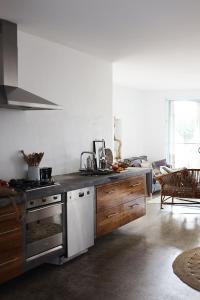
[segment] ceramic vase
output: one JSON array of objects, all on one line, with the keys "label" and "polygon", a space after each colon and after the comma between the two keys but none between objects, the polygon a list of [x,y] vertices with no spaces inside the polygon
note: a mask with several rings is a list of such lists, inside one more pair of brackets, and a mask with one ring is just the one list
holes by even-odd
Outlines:
[{"label": "ceramic vase", "polygon": [[37,166],[28,166],[28,174],[27,176],[28,180],[39,180],[40,178],[39,171],[39,167]]}]

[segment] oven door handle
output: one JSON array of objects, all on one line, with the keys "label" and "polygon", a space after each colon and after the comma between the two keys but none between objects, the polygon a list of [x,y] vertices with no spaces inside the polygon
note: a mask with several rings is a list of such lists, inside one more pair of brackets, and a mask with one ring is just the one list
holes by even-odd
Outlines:
[{"label": "oven door handle", "polygon": [[60,203],[56,204],[48,205],[46,206],[34,209],[27,210],[26,213],[26,223],[29,223],[44,219],[50,217],[57,215],[62,214],[63,210],[63,203]]}]

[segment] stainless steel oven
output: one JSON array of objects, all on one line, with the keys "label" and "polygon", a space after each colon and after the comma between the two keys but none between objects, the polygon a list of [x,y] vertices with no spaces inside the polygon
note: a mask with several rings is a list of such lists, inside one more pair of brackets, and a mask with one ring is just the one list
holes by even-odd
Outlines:
[{"label": "stainless steel oven", "polygon": [[26,262],[40,257],[46,254],[54,252],[64,248],[63,241],[64,240],[63,235],[63,203],[62,199],[61,194],[48,197],[44,197],[40,199],[32,200],[27,201],[26,220]]}]

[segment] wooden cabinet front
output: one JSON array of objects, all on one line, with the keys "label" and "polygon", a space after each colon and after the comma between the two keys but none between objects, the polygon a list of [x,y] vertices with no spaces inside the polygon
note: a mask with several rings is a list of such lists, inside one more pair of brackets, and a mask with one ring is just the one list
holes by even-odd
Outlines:
[{"label": "wooden cabinet front", "polygon": [[0,208],[0,284],[8,280],[17,276],[22,273],[22,231],[22,221],[23,209],[24,209],[23,205],[16,205],[10,204]]},{"label": "wooden cabinet front", "polygon": [[145,184],[144,177],[142,176],[139,176],[135,177],[126,179],[113,183],[98,186],[96,190],[97,198],[97,213],[104,211],[109,208],[128,202],[134,199],[139,197],[144,196],[145,190]]},{"label": "wooden cabinet front", "polygon": [[145,209],[146,205],[145,202],[145,198],[143,197],[139,198],[138,198],[123,205],[122,212],[121,221],[121,225],[124,225],[136,219],[145,215]]},{"label": "wooden cabinet front", "polygon": [[117,206],[108,209],[103,212],[97,214],[96,217],[96,233],[97,237],[105,234],[110,232],[115,229],[121,226],[121,218],[122,208],[121,206]]},{"label": "wooden cabinet front", "polygon": [[22,258],[20,257],[15,257],[17,258],[7,261],[6,261],[2,264],[0,264],[0,284],[9,280],[20,275],[22,272]]},{"label": "wooden cabinet front", "polygon": [[136,176],[116,182],[103,185],[97,187],[96,192],[96,236],[98,237],[111,231],[133,220],[145,215],[145,195],[146,191],[145,186],[145,176]]}]

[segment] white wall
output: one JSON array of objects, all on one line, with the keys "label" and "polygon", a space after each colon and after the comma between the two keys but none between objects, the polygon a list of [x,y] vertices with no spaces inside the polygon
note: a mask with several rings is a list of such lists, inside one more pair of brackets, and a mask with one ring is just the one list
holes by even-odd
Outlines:
[{"label": "white wall", "polygon": [[200,99],[200,90],[157,90],[136,91],[133,89],[125,87],[115,86],[113,94],[114,110],[114,114],[122,118],[123,135],[122,144],[123,150],[123,157],[134,156],[145,154],[148,155],[149,160],[157,160],[166,157],[167,151],[167,130],[168,100],[193,100]]},{"label": "white wall", "polygon": [[21,178],[24,174],[24,170],[25,166],[18,152],[21,148],[27,153],[35,151],[44,151],[45,153],[41,166],[53,166],[53,174],[61,174],[79,170],[79,163],[80,153],[85,150],[92,150],[92,141],[96,138],[105,138],[107,147],[112,147],[113,132],[112,107],[112,68],[111,64],[88,55],[31,35],[19,31],[18,36],[19,66],[19,80],[20,86],[34,93],[63,106],[65,110],[59,111],[35,111],[31,112],[0,110],[0,178],[8,179],[12,177]]},{"label": "white wall", "polygon": [[122,157],[124,158],[133,156],[143,154],[144,145],[144,139],[140,136],[144,131],[144,126],[142,112],[143,107],[140,100],[141,98],[140,92],[134,90],[130,88],[118,86],[119,85],[114,85],[113,90],[113,110],[114,116],[120,119],[122,128],[121,127],[122,147]]}]

